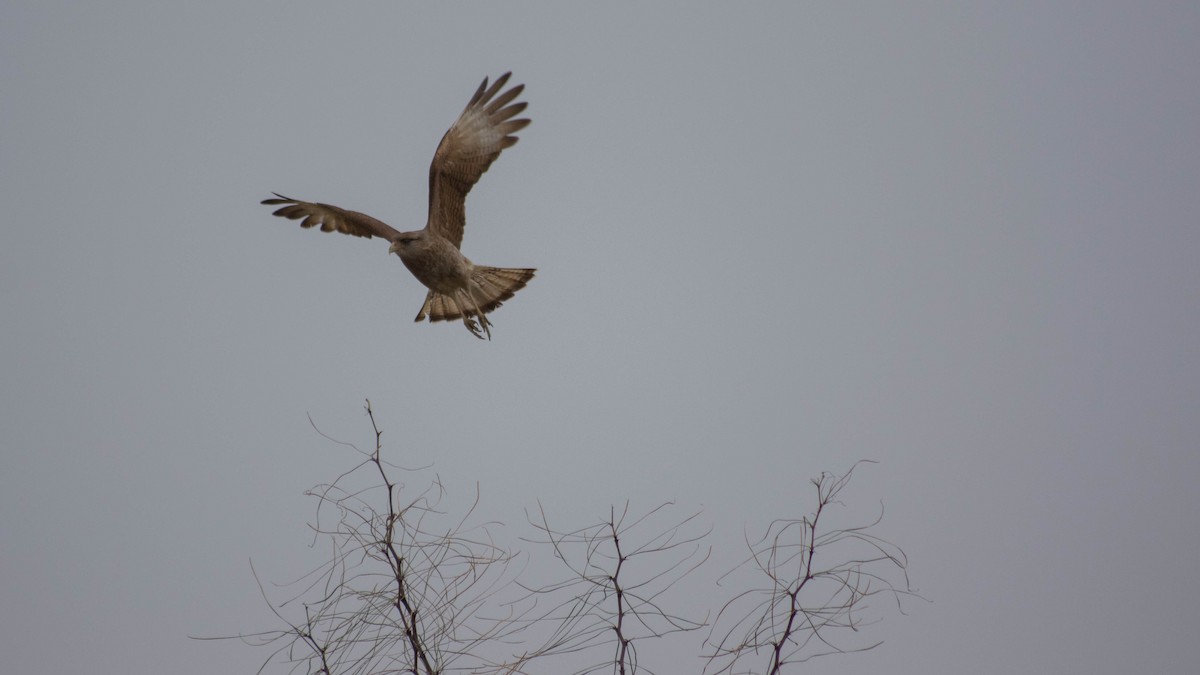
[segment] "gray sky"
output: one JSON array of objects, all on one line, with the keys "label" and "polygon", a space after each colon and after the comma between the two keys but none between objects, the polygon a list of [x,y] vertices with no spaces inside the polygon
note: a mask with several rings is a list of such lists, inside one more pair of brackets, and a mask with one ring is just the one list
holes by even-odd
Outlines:
[{"label": "gray sky", "polygon": [[[301,492],[354,463],[354,455],[315,434],[305,415],[336,439],[370,445],[362,399],[371,398],[395,462],[432,466],[455,497],[468,498],[478,481],[486,510],[514,538],[527,533],[520,514],[540,501],[565,524],[584,525],[627,499],[644,508],[672,498],[714,525],[712,577],[738,555],[743,529],[808,511],[808,478],[871,458],[846,493],[852,510],[887,507],[880,533],[906,549],[920,600],[865,630],[881,649],[813,663],[819,673],[1190,672],[1200,660],[1195,634],[1200,456],[1200,9],[1189,3],[568,4],[98,3],[23,2],[0,6],[0,194],[6,233],[0,248],[0,539],[0,659],[6,672],[251,673],[267,653],[234,643],[195,642],[187,637],[273,627],[246,562],[274,581],[319,563],[305,527],[314,506]],[[495,341],[481,344],[458,325],[412,323],[425,292],[382,243],[301,230],[257,203],[273,191],[364,211],[406,230],[424,225],[428,163],[436,143],[481,79],[510,70],[526,85],[532,123],[471,193],[464,253],[480,264],[539,267],[532,284],[493,315]],[[672,673],[699,670],[683,651],[643,649],[643,662]],[[700,575],[694,592],[715,610],[725,598]]]}]

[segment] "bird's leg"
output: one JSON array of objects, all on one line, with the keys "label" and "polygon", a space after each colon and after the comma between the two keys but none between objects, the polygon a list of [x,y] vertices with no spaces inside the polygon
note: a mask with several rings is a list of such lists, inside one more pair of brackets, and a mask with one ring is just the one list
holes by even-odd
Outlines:
[{"label": "bird's leg", "polygon": [[[490,341],[491,337],[490,330],[490,323],[485,316],[480,310],[471,293],[465,289],[460,289],[456,295],[466,292],[467,298],[472,302],[469,306],[474,308],[475,317],[468,313],[468,305],[463,302],[461,297],[456,298],[456,304],[458,304],[463,318],[463,323],[471,333],[480,339],[484,339],[484,334],[486,333],[486,339]],[[479,320],[477,323],[476,316]]]},{"label": "bird's leg", "polygon": [[469,315],[463,315],[463,322],[465,327],[476,337],[480,339],[484,339],[479,329],[476,321]]},{"label": "bird's leg", "polygon": [[[478,320],[478,324],[486,335],[488,340],[491,341],[490,322],[480,308],[473,294],[469,287],[464,290],[475,311],[475,316]],[[474,332],[476,336],[482,338],[477,329]],[[465,319],[465,311],[464,316]]]}]

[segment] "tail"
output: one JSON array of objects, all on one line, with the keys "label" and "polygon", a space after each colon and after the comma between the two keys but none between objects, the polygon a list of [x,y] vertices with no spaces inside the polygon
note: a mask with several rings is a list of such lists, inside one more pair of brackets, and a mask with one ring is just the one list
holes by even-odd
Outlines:
[{"label": "tail", "polygon": [[535,269],[503,268],[476,266],[468,289],[462,289],[450,295],[429,291],[425,301],[415,320],[419,322],[428,317],[431,322],[455,319],[462,319],[467,328],[476,336],[482,338],[481,329],[490,340],[490,323],[484,315],[494,310],[525,286],[535,273]]}]

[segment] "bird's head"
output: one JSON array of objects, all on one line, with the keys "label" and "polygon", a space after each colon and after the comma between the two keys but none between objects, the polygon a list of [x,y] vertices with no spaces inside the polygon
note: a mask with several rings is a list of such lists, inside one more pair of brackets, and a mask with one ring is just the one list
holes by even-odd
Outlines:
[{"label": "bird's head", "polygon": [[415,243],[423,239],[424,235],[424,230],[417,230],[419,231],[401,233],[397,238],[393,239],[389,250],[389,254],[393,253],[403,256],[403,253],[408,250]]}]

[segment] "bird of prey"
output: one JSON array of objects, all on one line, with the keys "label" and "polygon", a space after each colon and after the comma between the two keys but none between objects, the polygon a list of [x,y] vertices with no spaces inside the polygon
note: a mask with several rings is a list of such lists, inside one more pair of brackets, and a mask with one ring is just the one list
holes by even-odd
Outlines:
[{"label": "bird of prey", "polygon": [[322,203],[300,201],[280,194],[261,202],[266,205],[282,205],[273,215],[301,221],[303,229],[318,226],[325,232],[335,231],[359,237],[379,237],[390,242],[389,253],[396,253],[411,273],[430,290],[415,320],[419,322],[427,317],[433,322],[460,318],[471,333],[480,339],[491,338],[491,324],[486,315],[525,286],[535,273],[534,269],[488,267],[474,264],[460,252],[465,222],[465,201],[467,194],[502,151],[518,142],[514,133],[529,125],[530,119],[513,119],[527,107],[527,102],[512,102],[524,91],[523,83],[502,92],[512,73],[505,73],[490,85],[485,77],[459,117],[444,135],[435,152],[430,168],[428,221],[423,229],[403,233],[368,215]]}]

